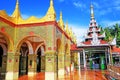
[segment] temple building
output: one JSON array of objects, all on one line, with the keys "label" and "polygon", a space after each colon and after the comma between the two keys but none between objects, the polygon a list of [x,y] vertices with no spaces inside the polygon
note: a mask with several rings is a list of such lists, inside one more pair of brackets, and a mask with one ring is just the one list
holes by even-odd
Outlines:
[{"label": "temple building", "polygon": [[83,49],[82,52],[80,50],[81,55],[80,53],[80,60],[81,68],[88,69],[106,69],[107,67],[106,65],[112,62],[112,53],[114,53],[114,49],[115,49],[114,47],[116,43],[115,39],[112,40],[114,41],[108,42],[104,40],[105,36],[105,32],[101,33],[101,29],[99,28],[94,16],[94,9],[92,4],[90,7],[90,22],[88,30],[86,35],[85,36],[85,40],[83,42],[79,42],[77,45],[78,49],[82,48]]},{"label": "temple building", "polygon": [[58,76],[59,77],[64,77],[65,71],[65,67],[68,71],[69,74],[70,70],[70,62],[71,64],[70,50],[71,44],[75,44],[76,43],[76,39],[71,29],[69,28],[68,23],[64,24],[64,22],[62,18],[62,12],[60,12],[60,18],[57,22],[56,17],[57,16],[54,7],[53,0],[50,0],[50,5],[47,12],[46,13],[42,18],[37,18],[34,16],[32,16],[27,19],[23,19],[20,12],[19,7],[19,2],[20,1],[16,0],[16,6],[14,11],[12,15],[10,17],[4,10],[0,10],[0,73],[2,77],[2,79],[9,80],[16,80],[21,76],[25,75],[32,76],[39,72],[45,72],[45,80],[56,80]]}]

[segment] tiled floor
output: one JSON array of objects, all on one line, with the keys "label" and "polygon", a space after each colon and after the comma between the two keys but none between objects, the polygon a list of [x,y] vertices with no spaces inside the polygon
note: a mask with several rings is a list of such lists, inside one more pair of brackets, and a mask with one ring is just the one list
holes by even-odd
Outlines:
[{"label": "tiled floor", "polygon": [[[105,79],[104,75],[106,72],[106,71],[92,70],[88,70],[84,71],[80,71],[82,72],[76,71],[70,73],[72,74],[68,75],[65,75],[65,79],[57,79],[60,80],[108,80],[106,79]],[[23,76],[18,79],[20,80],[45,80],[45,74],[43,73],[39,73],[33,77]]]}]

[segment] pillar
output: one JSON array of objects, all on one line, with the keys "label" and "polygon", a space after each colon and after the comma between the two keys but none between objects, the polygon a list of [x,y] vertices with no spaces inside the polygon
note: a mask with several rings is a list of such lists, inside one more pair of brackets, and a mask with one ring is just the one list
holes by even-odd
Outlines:
[{"label": "pillar", "polygon": [[58,79],[64,79],[65,71],[65,67],[64,58],[64,54],[58,54]]},{"label": "pillar", "polygon": [[20,56],[18,52],[15,56],[14,54],[14,67],[15,65],[14,70],[14,79],[17,80],[19,77],[19,60]]},{"label": "pillar", "polygon": [[45,80],[57,80],[57,73],[56,75],[57,71],[56,73],[57,69],[56,66],[57,68],[56,64],[57,60],[56,57],[55,52],[46,52],[45,57]]},{"label": "pillar", "polygon": [[67,42],[68,43],[68,47],[65,54],[65,70],[66,74],[70,74],[70,70],[71,60],[70,47],[70,45],[71,43],[69,39]]},{"label": "pillar", "polygon": [[58,52],[58,79],[61,79],[59,80],[64,79],[65,73],[65,46],[66,46],[64,42],[65,38],[64,34],[62,34],[61,44]]},{"label": "pillar", "polygon": [[36,61],[37,57],[37,55],[35,54],[29,54],[28,57],[28,76],[34,76],[36,73],[37,65],[36,67],[37,64],[36,63],[37,59]]},{"label": "pillar", "polygon": [[71,65],[70,60],[70,54],[66,54],[65,59],[65,71],[67,75],[70,74],[70,63]]},{"label": "pillar", "polygon": [[107,57],[107,52],[105,50],[105,53],[106,65],[108,64]]},{"label": "pillar", "polygon": [[80,71],[80,52],[78,52],[78,61],[79,73]]},{"label": "pillar", "polygon": [[71,69],[71,72],[74,72],[74,65],[75,61],[74,58],[75,60],[74,56],[75,52],[71,52],[71,67],[70,65]]},{"label": "pillar", "polygon": [[8,52],[7,59],[6,73],[6,75],[5,80],[17,80],[18,78],[18,71],[19,65],[18,64],[19,60],[19,56],[13,55],[16,53],[12,52]]},{"label": "pillar", "polygon": [[83,55],[84,65],[84,69],[86,69],[86,61],[85,54],[85,50],[83,50]]},{"label": "pillar", "polygon": [[41,56],[41,72],[45,72],[45,56]]},{"label": "pillar", "polygon": [[108,47],[108,52],[109,64],[111,63],[110,60],[111,62],[110,57],[110,49]]},{"label": "pillar", "polygon": [[6,68],[7,62],[7,55],[3,55],[2,58],[2,66],[0,74],[1,72],[1,77],[2,75],[5,79]]}]

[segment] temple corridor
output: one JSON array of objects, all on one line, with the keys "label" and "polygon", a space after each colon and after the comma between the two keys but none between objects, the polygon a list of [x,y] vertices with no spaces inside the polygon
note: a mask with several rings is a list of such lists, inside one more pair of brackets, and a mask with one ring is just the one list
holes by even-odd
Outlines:
[{"label": "temple corridor", "polygon": [[[106,72],[107,71],[93,70],[87,70],[89,71],[85,70],[80,72],[78,71],[71,72],[71,74],[69,75],[65,75],[65,78],[63,79],[57,79],[60,80],[108,80],[106,79],[105,79],[104,75]],[[32,77],[28,77],[27,75],[25,76],[20,77],[19,80],[45,80],[45,74],[42,72],[39,73]]]}]

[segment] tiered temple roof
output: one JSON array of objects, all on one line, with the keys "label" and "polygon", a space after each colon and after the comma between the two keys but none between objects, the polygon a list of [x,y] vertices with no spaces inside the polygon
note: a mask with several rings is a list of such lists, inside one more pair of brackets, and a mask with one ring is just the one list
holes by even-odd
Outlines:
[{"label": "tiered temple roof", "polygon": [[107,41],[104,40],[105,36],[105,31],[102,35],[101,33],[100,35],[101,29],[99,28],[94,16],[94,12],[93,5],[90,6],[91,12],[91,17],[90,21],[89,28],[86,35],[85,36],[85,41],[80,43],[79,42],[79,46],[99,46],[104,45],[104,46],[108,45]]},{"label": "tiered temple roof", "polygon": [[56,21],[56,13],[54,7],[53,0],[50,0],[50,5],[47,12],[46,11],[46,15],[41,18],[38,18],[34,16],[32,16],[27,19],[23,19],[20,12],[19,7],[19,2],[20,1],[16,0],[16,6],[14,11],[12,15],[10,16],[7,14],[5,10],[0,10],[0,19],[2,19],[2,21],[7,22],[11,25],[15,27],[20,27],[24,25],[26,26],[32,24],[39,24],[43,25],[41,24],[47,25],[45,24],[52,23],[50,24],[54,23],[57,27],[59,27],[60,30],[64,33],[65,33],[65,35],[69,37],[72,41],[76,43],[76,37],[75,36],[68,26],[68,22],[66,26],[64,24],[62,17],[62,11],[60,14],[60,20],[58,21]]}]

